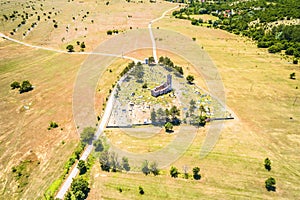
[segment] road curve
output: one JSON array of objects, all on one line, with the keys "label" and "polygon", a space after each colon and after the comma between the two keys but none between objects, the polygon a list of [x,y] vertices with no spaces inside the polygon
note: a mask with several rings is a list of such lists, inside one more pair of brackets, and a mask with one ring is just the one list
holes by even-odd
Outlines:
[{"label": "road curve", "polygon": [[0,37],[3,37],[1,38],[20,44],[29,47],[37,49],[45,50],[54,52],[59,53],[74,55],[99,55],[104,56],[115,57],[129,59],[135,62],[137,62],[142,61],[135,58],[127,56],[120,55],[114,54],[105,53],[97,52],[69,52],[61,50],[51,48],[47,47],[38,46],[29,44],[15,39],[11,38],[7,36],[2,33],[0,33]]}]

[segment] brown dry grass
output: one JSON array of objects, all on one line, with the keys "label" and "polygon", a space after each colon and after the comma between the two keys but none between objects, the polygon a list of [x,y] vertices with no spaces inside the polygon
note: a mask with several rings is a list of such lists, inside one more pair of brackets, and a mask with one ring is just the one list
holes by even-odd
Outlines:
[{"label": "brown dry grass", "polygon": [[[1,52],[0,77],[1,97],[0,108],[1,112],[0,133],[0,168],[2,172],[0,176],[0,196],[9,199],[34,199],[42,197],[47,187],[62,173],[64,164],[78,141],[78,135],[72,117],[72,93],[77,71],[87,56],[71,55],[66,55],[28,48],[1,39],[0,44]],[[96,7],[94,1],[86,1],[82,4],[77,1],[70,3],[58,1],[44,2],[44,11],[48,12],[54,7],[62,12],[52,19],[58,20],[58,28],[54,29],[51,20],[41,22],[24,40],[21,34],[36,20],[32,18],[12,37],[31,44],[39,45],[56,48],[65,48],[66,44],[84,41],[87,47],[86,51],[92,50],[101,42],[112,37],[105,34],[108,29],[126,30],[130,28],[145,27],[150,20],[161,15],[162,11],[173,6],[167,3],[160,2],[155,4],[145,3],[129,3],[118,1],[112,1],[108,7],[104,5],[106,1],[99,1]],[[32,170],[29,179],[29,183],[21,193],[16,193],[16,183],[12,177],[11,168],[26,158],[28,152],[34,154],[41,163]],[[22,94],[11,90],[9,84],[14,81],[28,80],[36,87],[33,91]],[[19,21],[5,23],[0,27],[0,31],[8,35],[12,28],[16,27]],[[12,2],[10,7],[1,7],[1,14],[7,14],[14,10],[23,11]],[[87,11],[91,12],[85,22],[78,21],[72,22],[72,16],[82,15]],[[49,121],[54,121],[59,124],[59,128],[48,131]],[[65,27],[70,23],[70,31],[66,34]],[[29,110],[24,110],[23,105],[30,106]],[[61,42],[62,37],[66,37],[65,41]],[[129,12],[133,17],[128,19]],[[144,9],[143,15],[139,10]],[[76,26],[79,31],[74,31]],[[92,25],[91,19],[95,20]],[[87,26],[87,31],[83,30]],[[65,141],[64,146],[61,141]],[[148,9],[144,10],[146,5]]]}]

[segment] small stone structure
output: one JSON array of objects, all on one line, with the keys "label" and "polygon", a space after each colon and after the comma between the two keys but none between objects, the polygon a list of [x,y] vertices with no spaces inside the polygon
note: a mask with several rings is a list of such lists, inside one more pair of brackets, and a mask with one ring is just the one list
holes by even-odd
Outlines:
[{"label": "small stone structure", "polygon": [[158,86],[151,90],[151,95],[155,97],[157,97],[164,94],[169,93],[171,90],[172,92],[172,75],[168,74],[167,77],[167,82],[163,83],[163,84]]}]

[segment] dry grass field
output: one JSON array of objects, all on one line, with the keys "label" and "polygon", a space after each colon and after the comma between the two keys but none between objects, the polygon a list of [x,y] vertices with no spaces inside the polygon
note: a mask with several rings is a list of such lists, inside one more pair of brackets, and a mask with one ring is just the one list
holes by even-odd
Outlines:
[{"label": "dry grass field", "polygon": [[[213,151],[204,159],[199,158],[200,149],[205,137],[205,130],[199,133],[191,146],[180,159],[173,163],[182,173],[183,166],[189,166],[189,174],[194,166],[200,166],[202,178],[199,182],[191,180],[178,179],[174,180],[168,174],[168,168],[163,170],[161,175],[157,177],[135,174],[103,173],[98,166],[94,168],[92,178],[92,188],[89,199],[101,198],[108,199],[160,199],[164,198],[171,199],[231,199],[235,198],[242,199],[296,199],[300,197],[298,180],[300,176],[299,153],[300,140],[299,129],[300,120],[299,79],[293,80],[289,79],[289,74],[293,72],[300,74],[299,65],[294,65],[288,60],[282,59],[280,55],[273,55],[262,49],[257,49],[255,44],[247,39],[220,30],[191,26],[189,21],[166,18],[153,25],[170,30],[177,31],[191,38],[196,36],[196,42],[206,50],[218,68],[225,86],[227,106],[234,111],[238,118],[230,122],[226,122],[220,138]],[[271,176],[276,179],[277,192],[269,192],[264,188],[264,181]],[[272,162],[272,170],[269,172],[264,169],[263,161],[268,156]],[[137,193],[139,185],[145,189],[145,195],[141,196]],[[122,193],[118,192],[120,188],[124,189]]]},{"label": "dry grass field", "polygon": [[[0,44],[1,53],[0,58],[0,108],[1,112],[0,133],[0,197],[7,199],[41,199],[45,191],[50,184],[62,174],[64,164],[73,151],[79,139],[72,115],[72,99],[73,89],[79,67],[88,56],[82,55],[69,55],[34,49],[1,39]],[[110,1],[109,6],[105,5],[106,1],[98,1],[96,7],[94,1],[84,1],[64,2],[56,0],[43,2],[43,11],[40,10],[39,1],[35,6],[37,14],[29,9],[24,9],[33,14],[27,21],[25,25],[18,29],[12,38],[31,44],[65,50],[66,45],[72,43],[75,47],[75,51],[79,50],[75,41],[85,42],[87,51],[93,50],[99,43],[112,37],[106,35],[106,31],[115,29],[122,30],[129,30],[130,26],[135,29],[139,27],[146,27],[150,20],[160,16],[163,11],[173,6],[171,4],[159,2],[155,4],[119,1]],[[22,14],[21,4],[28,5],[29,1],[1,1],[1,18],[3,14],[9,15],[15,10]],[[26,163],[26,180],[27,184],[23,187],[18,188],[18,183],[12,172],[12,167],[20,165]],[[31,92],[20,94],[17,90],[10,90],[10,84],[14,81],[21,81],[28,80],[36,87]],[[20,18],[14,21],[10,20],[6,22],[1,21],[0,32],[8,35],[21,22]],[[23,33],[36,21],[37,15],[41,16],[41,22],[23,38]],[[60,126],[56,129],[47,130],[51,121],[55,121]],[[53,19],[57,20],[58,28],[53,27]],[[88,11],[88,17],[81,21],[81,17]],[[65,30],[69,24],[69,32]],[[77,20],[72,20],[73,15]],[[139,10],[143,9],[143,15]],[[45,11],[46,16],[42,16]],[[50,19],[45,18],[50,15]],[[132,15],[129,20],[128,15]]]}]

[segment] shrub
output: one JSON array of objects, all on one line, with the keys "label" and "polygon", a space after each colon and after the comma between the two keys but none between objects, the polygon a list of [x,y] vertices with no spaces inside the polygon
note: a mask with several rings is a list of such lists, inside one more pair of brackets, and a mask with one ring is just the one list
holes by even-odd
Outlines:
[{"label": "shrub", "polygon": [[10,87],[11,85],[11,89],[21,88],[20,87],[20,83],[16,81],[12,82],[14,83],[11,83]]},{"label": "shrub", "polygon": [[179,173],[177,168],[173,166],[171,166],[170,171],[170,173],[171,177],[176,178],[177,178]]},{"label": "shrub", "polygon": [[27,80],[25,81],[23,81],[20,87],[20,91],[19,89],[20,93],[22,93],[27,92],[32,90],[33,88],[31,83]]},{"label": "shrub", "polygon": [[276,185],[275,187],[276,182],[274,178],[272,177],[268,178],[265,182],[265,186],[268,191],[276,191]]},{"label": "shrub", "polygon": [[107,35],[112,35],[113,32],[110,30],[108,30],[107,33]]}]

